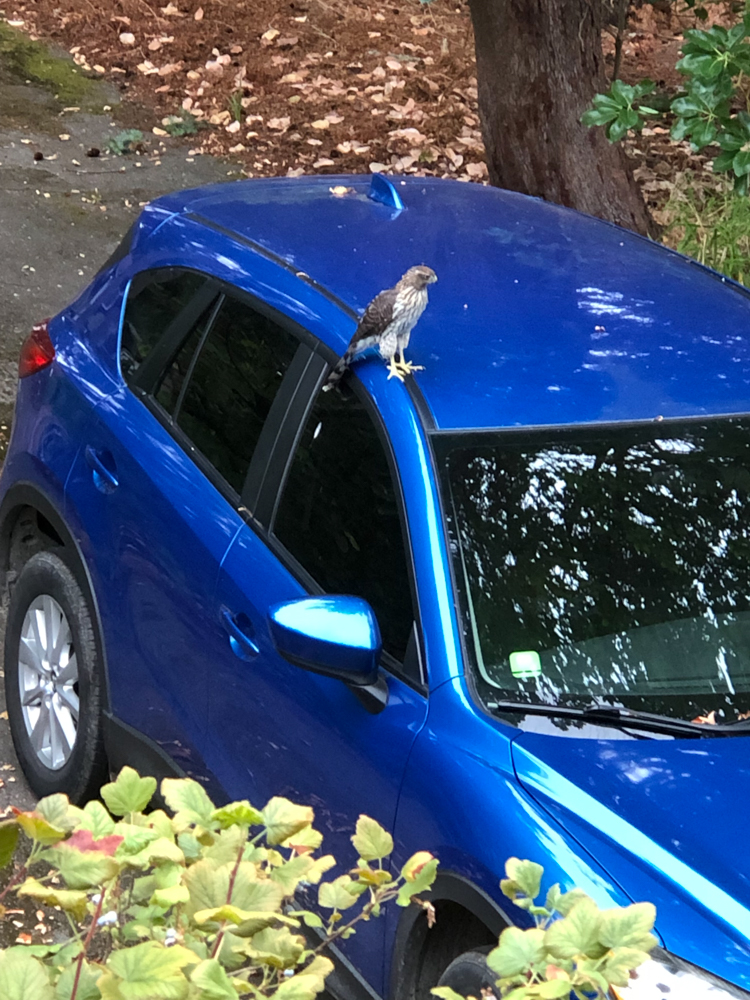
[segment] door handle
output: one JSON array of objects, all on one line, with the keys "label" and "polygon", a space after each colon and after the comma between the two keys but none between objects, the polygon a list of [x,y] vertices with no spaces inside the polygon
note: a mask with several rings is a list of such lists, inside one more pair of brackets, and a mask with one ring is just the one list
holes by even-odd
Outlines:
[{"label": "door handle", "polygon": [[[87,463],[92,470],[94,485],[102,492],[108,494],[114,491],[119,484],[119,482],[115,472],[110,469],[103,459],[101,454],[96,451],[92,446],[87,445],[85,449],[85,458]],[[107,455],[112,465],[115,465],[111,455],[108,451]]]},{"label": "door handle", "polygon": [[[235,617],[227,608],[222,608],[221,614],[223,626],[229,635],[229,639],[232,650],[240,659],[249,660],[258,655],[260,651],[258,646],[242,627],[238,623]],[[248,622],[246,628],[252,627],[249,621],[243,614],[241,618]]]}]

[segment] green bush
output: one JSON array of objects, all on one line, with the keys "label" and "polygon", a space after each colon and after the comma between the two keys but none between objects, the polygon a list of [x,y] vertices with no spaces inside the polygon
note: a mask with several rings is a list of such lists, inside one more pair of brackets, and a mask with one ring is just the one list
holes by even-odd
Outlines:
[{"label": "green bush", "polygon": [[[360,816],[351,840],[358,857],[355,868],[326,883],[321,878],[337,864],[331,855],[316,856],[323,836],[313,828],[313,810],[274,796],[261,811],[242,800],[216,809],[201,785],[191,779],[164,779],[159,790],[172,815],[161,809],[145,813],[157,789],[157,780],[127,768],[101,790],[101,799],[77,809],[62,793],[43,798],[34,809],[0,822],[0,868],[12,862],[21,832],[28,838],[28,854],[0,896],[9,892],[64,911],[71,927],[70,938],[54,945],[20,945],[0,952],[0,996],[5,1000],[157,1000],[315,1000],[333,966],[321,952],[334,940],[354,934],[358,922],[379,916],[384,903],[422,905],[432,926],[435,908],[418,896],[432,887],[438,862],[429,852],[418,852],[395,874],[388,869],[394,841],[371,817]],[[510,858],[501,891],[533,918],[532,929],[507,928],[488,958],[500,995],[508,1000],[548,1000],[573,994],[581,1000],[607,996],[610,985],[622,985],[653,948],[654,907],[645,903],[602,911],[580,889],[562,893],[557,885],[550,887],[543,906],[537,903],[543,872],[541,865]],[[318,907],[330,914],[325,922],[317,912],[299,909],[293,900],[299,885],[318,885]],[[450,987],[436,987],[432,992],[443,1000],[460,1000]],[[303,928],[316,929],[320,943],[312,948]]]},{"label": "green bush", "polygon": [[[164,779],[159,790],[173,816],[160,809],[144,813],[156,791],[157,781],[126,767],[100,792],[104,803],[94,800],[79,810],[61,793],[42,799],[34,811],[22,812],[0,823],[0,867],[12,861],[21,831],[31,841],[28,856],[5,890],[66,912],[72,932],[69,940],[49,946],[14,946],[0,953],[0,996],[5,1000],[231,1000],[244,996],[260,1000],[315,1000],[333,964],[321,954],[327,943],[353,933],[358,922],[379,915],[381,906],[390,900],[405,907],[433,883],[438,861],[426,852],[415,854],[395,876],[385,864],[394,847],[391,836],[371,818],[361,815],[351,839],[358,858],[355,868],[327,883],[320,880],[336,863],[331,855],[315,857],[323,836],[313,828],[313,810],[275,796],[259,811],[243,800],[217,809],[199,783],[189,779]],[[299,884],[318,885],[318,903],[329,919],[293,905]],[[304,927],[319,929],[322,944],[312,949],[301,932]]]},{"label": "green bush", "polygon": [[[602,910],[579,888],[563,893],[557,884],[549,888],[543,905],[536,902],[541,890],[542,866],[530,861],[511,858],[506,864],[506,878],[500,883],[503,894],[532,916],[535,926],[525,930],[512,926],[501,933],[498,946],[487,955],[487,964],[497,975],[496,988],[503,1000],[553,1000],[570,996],[583,1000],[612,1000],[611,986],[627,986],[631,972],[647,960],[657,942],[652,932],[656,910],[650,902]],[[463,1000],[450,987],[436,987],[431,992],[443,1000]]]}]

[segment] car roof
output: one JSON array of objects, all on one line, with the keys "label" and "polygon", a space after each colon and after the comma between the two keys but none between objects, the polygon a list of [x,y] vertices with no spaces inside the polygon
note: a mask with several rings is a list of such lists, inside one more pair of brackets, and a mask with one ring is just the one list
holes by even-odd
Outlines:
[{"label": "car roof", "polygon": [[[214,226],[256,243],[310,277],[360,313],[377,292],[394,284],[408,267],[424,262],[436,271],[439,281],[429,289],[430,303],[412,335],[407,358],[426,367],[416,377],[439,429],[559,425],[750,412],[750,294],[735,283],[647,239],[580,213],[511,192],[475,184],[415,177],[389,179],[405,207],[400,210],[369,198],[371,177],[317,177],[248,180],[178,193],[160,201],[159,211],[189,212]],[[329,344],[341,354],[346,343],[334,332]],[[310,293],[308,284],[300,282],[300,302]]]}]

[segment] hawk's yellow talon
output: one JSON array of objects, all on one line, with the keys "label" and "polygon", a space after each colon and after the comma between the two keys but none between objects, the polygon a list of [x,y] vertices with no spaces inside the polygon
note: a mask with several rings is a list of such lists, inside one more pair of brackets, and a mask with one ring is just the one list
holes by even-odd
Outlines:
[{"label": "hawk's yellow talon", "polygon": [[416,371],[424,370],[424,366],[414,364],[408,361],[403,360],[397,364],[398,369],[404,374],[411,374]]},{"label": "hawk's yellow talon", "polygon": [[404,380],[403,376],[399,370],[399,367],[392,357],[387,367],[389,372],[388,379],[389,381],[393,376],[403,382]]}]

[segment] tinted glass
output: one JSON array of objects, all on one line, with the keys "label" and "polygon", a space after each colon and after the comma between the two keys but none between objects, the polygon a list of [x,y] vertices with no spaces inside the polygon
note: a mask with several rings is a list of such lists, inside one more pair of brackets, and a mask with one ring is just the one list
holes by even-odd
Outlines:
[{"label": "tinted glass", "polygon": [[205,277],[195,272],[170,270],[158,272],[147,276],[138,276],[134,281],[129,294],[123,324],[120,355],[121,370],[125,379],[129,382],[139,365],[143,362],[167,328],[189,302],[205,281]]},{"label": "tinted glass", "polygon": [[463,619],[480,690],[487,700],[506,698],[578,705],[614,704],[691,719],[716,713],[716,721],[733,722],[750,708],[750,422],[724,419],[707,422],[561,436],[519,444],[495,434],[473,436],[468,446],[457,437],[445,463],[458,580],[463,581]]},{"label": "tinted glass", "polygon": [[207,308],[204,314],[196,324],[177,354],[174,360],[161,377],[156,390],[156,397],[159,402],[170,415],[174,415],[181,398],[183,388],[185,381],[192,369],[195,354],[216,307],[215,303],[211,303]]},{"label": "tinted glass", "polygon": [[413,621],[413,612],[399,510],[390,469],[382,443],[371,419],[357,397],[339,390],[320,394],[304,430],[282,496],[274,527],[274,534],[326,592],[359,595],[368,601],[377,615],[385,650],[402,661]]},{"label": "tinted glass", "polygon": [[237,493],[241,493],[249,463],[278,388],[298,346],[296,339],[284,329],[239,301],[227,298],[222,305],[198,356],[179,410],[175,416],[176,422]]}]

